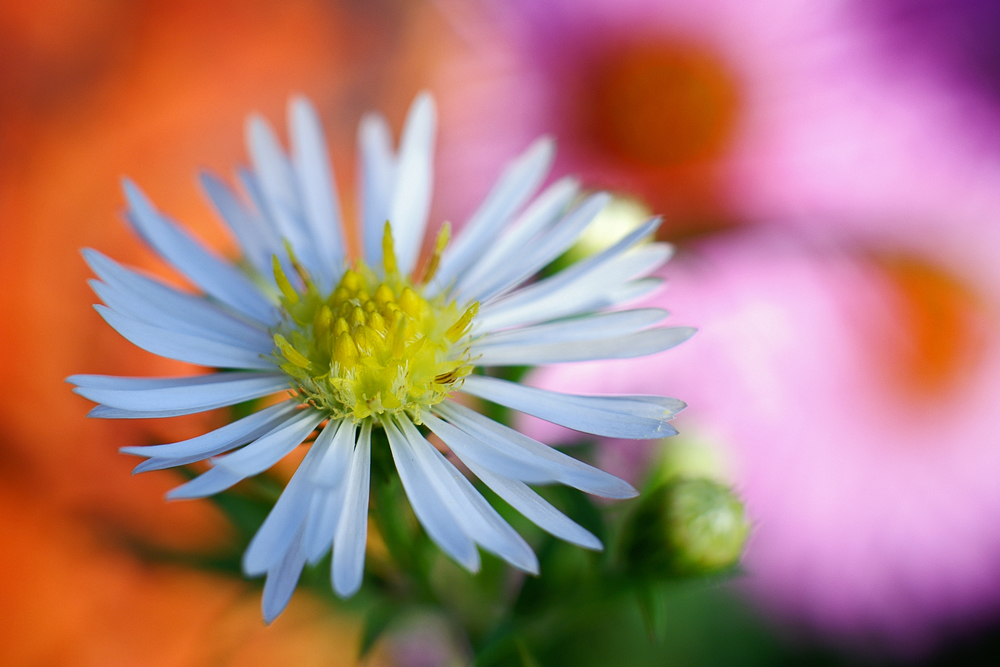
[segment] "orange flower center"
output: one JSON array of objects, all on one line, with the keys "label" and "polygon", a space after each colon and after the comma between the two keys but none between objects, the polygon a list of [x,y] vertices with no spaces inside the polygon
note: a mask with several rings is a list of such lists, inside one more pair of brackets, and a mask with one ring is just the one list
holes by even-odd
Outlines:
[{"label": "orange flower center", "polygon": [[877,258],[877,263],[888,278],[895,293],[896,305],[892,315],[898,326],[889,341],[887,359],[892,374],[906,392],[925,397],[933,397],[952,390],[973,368],[979,357],[985,342],[986,330],[983,305],[976,295],[957,278],[938,267],[912,257],[893,256]]},{"label": "orange flower center", "polygon": [[596,67],[590,85],[593,133],[603,148],[623,159],[654,167],[672,167],[711,160],[720,156],[729,144],[735,128],[739,103],[736,82],[724,64],[703,48],[669,43],[647,43],[614,51]]}]

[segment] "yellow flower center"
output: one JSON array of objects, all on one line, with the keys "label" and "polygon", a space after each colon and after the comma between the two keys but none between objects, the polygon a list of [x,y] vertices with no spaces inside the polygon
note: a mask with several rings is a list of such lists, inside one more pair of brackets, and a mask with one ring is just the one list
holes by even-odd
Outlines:
[{"label": "yellow flower center", "polygon": [[387,223],[383,240],[383,271],[381,277],[361,260],[345,272],[331,294],[323,296],[294,257],[292,261],[304,287],[294,287],[275,256],[274,270],[286,319],[274,332],[275,348],[273,353],[283,371],[291,377],[300,399],[334,418],[351,417],[357,421],[377,414],[416,410],[442,401],[456,382],[471,372],[466,338],[479,303],[470,304],[464,311],[443,296],[427,299],[420,293],[432,277],[448,234],[447,226],[443,229],[423,279],[418,284],[397,272],[391,230]]}]

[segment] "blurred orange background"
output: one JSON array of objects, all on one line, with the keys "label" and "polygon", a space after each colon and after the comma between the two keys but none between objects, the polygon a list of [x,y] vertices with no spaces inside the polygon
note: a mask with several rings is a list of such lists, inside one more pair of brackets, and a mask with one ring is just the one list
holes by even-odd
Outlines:
[{"label": "blurred orange background", "polygon": [[401,58],[420,31],[437,30],[436,17],[400,1],[363,3],[228,1],[221,2],[101,0],[97,2],[41,0],[0,2],[0,309],[0,387],[0,520],[6,543],[0,554],[0,663],[7,665],[309,665],[354,664],[358,623],[299,592],[288,611],[269,629],[262,623],[255,584],[142,560],[127,544],[211,553],[225,547],[231,536],[224,521],[206,501],[165,503],[162,496],[178,479],[170,472],[130,477],[134,460],[117,454],[117,447],[189,437],[205,429],[203,415],[159,423],[84,420],[89,403],[71,393],[63,378],[77,372],[168,375],[190,370],[137,349],[105,326],[93,309],[80,247],[95,247],[123,261],[174,279],[123,225],[119,179],[127,174],[143,186],[161,207],[218,248],[230,245],[194,183],[195,169],[205,166],[227,176],[244,158],[241,129],[244,117],[254,109],[281,123],[288,96],[302,92],[314,99],[326,125],[341,187],[351,188],[354,128],[363,110],[380,107],[397,126],[434,50]]}]

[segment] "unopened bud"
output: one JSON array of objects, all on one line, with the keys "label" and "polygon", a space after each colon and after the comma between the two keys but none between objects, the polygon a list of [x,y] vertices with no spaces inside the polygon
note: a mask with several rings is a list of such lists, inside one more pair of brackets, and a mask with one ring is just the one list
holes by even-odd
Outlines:
[{"label": "unopened bud", "polygon": [[676,478],[648,494],[629,521],[624,546],[629,569],[638,575],[660,577],[717,573],[737,565],[750,530],[743,504],[727,486],[708,479]]},{"label": "unopened bud", "polygon": [[569,264],[597,254],[613,245],[654,216],[652,211],[641,200],[616,195],[600,212],[561,259],[564,263]]}]

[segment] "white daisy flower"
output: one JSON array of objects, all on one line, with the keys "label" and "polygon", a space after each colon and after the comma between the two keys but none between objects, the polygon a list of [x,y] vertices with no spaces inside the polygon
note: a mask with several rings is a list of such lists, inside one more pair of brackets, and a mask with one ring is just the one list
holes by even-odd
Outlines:
[{"label": "white daisy flower", "polygon": [[436,116],[432,98],[424,93],[413,102],[396,152],[385,120],[366,116],[359,129],[363,258],[349,258],[325,140],[314,108],[301,97],[290,104],[290,154],[286,155],[266,121],[252,116],[247,129],[252,167],[238,172],[246,201],[212,175],[202,175],[203,188],[239,241],[244,260],[238,266],[204,247],[153,206],[132,182],[125,182],[129,221],[149,245],[204,292],[190,295],[125,267],[92,249],[83,253],[99,279],[91,283],[105,305],[94,306],[109,324],[132,343],[157,355],[227,371],[189,377],[140,378],[79,375],[69,378],[78,394],[98,403],[89,416],[108,418],[159,418],[191,414],[279,394],[281,400],[217,430],[177,443],[123,448],[123,452],[148,458],[136,470],[157,470],[208,459],[210,469],[170,492],[168,498],[198,498],[217,493],[268,469],[318,431],[306,455],[244,554],[243,569],[248,576],[266,575],[262,607],[268,623],[286,607],[305,564],[318,562],[332,546],[332,583],[339,596],[351,596],[362,584],[366,543],[372,430],[384,429],[399,476],[414,512],[434,544],[472,573],[480,567],[479,546],[525,572],[538,573],[538,560],[527,542],[507,524],[459,470],[427,440],[420,426],[434,434],[489,488],[545,531],[584,548],[601,549],[598,539],[541,498],[527,485],[561,483],[605,498],[627,498],[638,494],[628,483],[551,448],[450,399],[460,392],[587,433],[616,438],[661,438],[676,433],[667,422],[685,405],[680,400],[656,396],[580,396],[535,389],[474,372],[477,367],[544,364],[648,355],[676,345],[694,333],[689,327],[654,327],[668,314],[660,309],[609,310],[656,289],[662,281],[648,275],[670,258],[671,247],[658,243],[641,244],[659,225],[655,218],[604,251],[549,277],[530,283],[533,276],[572,245],[609,199],[604,193],[581,197],[576,181],[561,179],[534,197],[551,165],[554,149],[550,139],[540,139],[508,166],[493,189],[451,244],[446,224],[421,270],[417,266],[430,208]]}]

